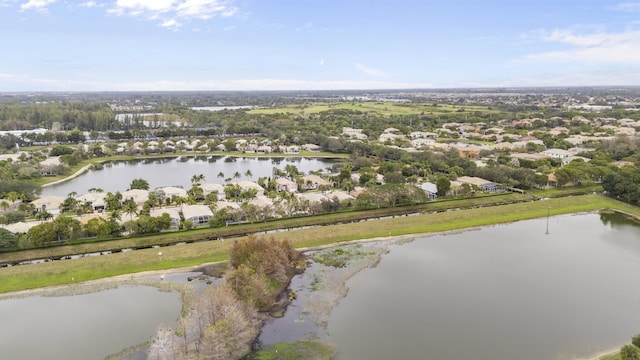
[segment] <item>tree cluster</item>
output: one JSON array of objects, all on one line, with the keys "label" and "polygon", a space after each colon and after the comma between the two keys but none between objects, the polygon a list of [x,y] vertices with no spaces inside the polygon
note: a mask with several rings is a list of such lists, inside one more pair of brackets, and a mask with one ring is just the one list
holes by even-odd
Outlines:
[{"label": "tree cluster", "polygon": [[163,325],[159,328],[147,354],[149,360],[216,359],[238,359],[250,352],[252,343],[258,334],[261,322],[257,309],[266,309],[275,301],[276,297],[286,286],[293,275],[300,257],[299,253],[292,248],[288,241],[277,241],[273,238],[266,239],[262,237],[250,236],[247,240],[235,241],[230,255],[229,270],[220,284],[208,288],[201,294],[187,301],[189,310],[178,321],[179,325],[175,330]]},{"label": "tree cluster", "polygon": [[640,169],[634,166],[626,166],[609,173],[605,176],[602,184],[605,191],[608,195],[634,205],[640,205]]},{"label": "tree cluster", "polygon": [[235,241],[230,254],[230,270],[227,276],[227,281],[240,299],[260,309],[265,310],[272,306],[274,299],[288,284],[295,271],[301,254],[294,250],[288,241],[277,241],[273,237],[266,239],[253,235],[242,241]]},{"label": "tree cluster", "polygon": [[627,344],[621,347],[620,352],[620,358],[623,360],[640,360],[640,334],[636,334],[638,335],[633,336],[631,344]]},{"label": "tree cluster", "polygon": [[179,360],[202,359],[220,360],[239,359],[251,351],[251,344],[258,334],[261,323],[256,310],[248,304],[240,301],[228,283],[224,283],[205,289],[203,293],[188,301],[189,311],[179,319],[177,330],[166,326],[160,326],[147,352],[147,360]]}]

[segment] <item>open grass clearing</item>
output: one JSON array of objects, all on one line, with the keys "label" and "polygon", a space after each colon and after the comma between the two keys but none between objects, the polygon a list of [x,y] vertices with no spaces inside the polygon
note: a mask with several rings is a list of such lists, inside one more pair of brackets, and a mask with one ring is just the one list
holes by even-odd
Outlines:
[{"label": "open grass clearing", "polygon": [[466,106],[448,105],[438,104],[436,107],[431,104],[417,103],[372,102],[344,102],[303,104],[287,105],[275,108],[259,108],[248,111],[249,114],[278,114],[282,113],[308,115],[333,110],[346,110],[373,113],[383,116],[398,115],[446,114],[456,112],[462,112],[473,113],[475,112],[496,114],[501,111],[484,106]]}]

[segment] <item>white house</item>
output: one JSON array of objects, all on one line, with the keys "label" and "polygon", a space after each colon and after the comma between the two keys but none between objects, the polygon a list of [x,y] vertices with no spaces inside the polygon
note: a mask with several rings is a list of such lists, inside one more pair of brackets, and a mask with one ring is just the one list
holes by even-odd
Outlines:
[{"label": "white house", "polygon": [[296,182],[284,177],[280,177],[276,179],[275,180],[275,181],[277,185],[277,190],[280,192],[297,192],[298,190],[298,186]]},{"label": "white house", "polygon": [[123,201],[132,200],[137,205],[141,205],[149,199],[149,193],[147,190],[137,189],[131,189],[133,190],[128,190],[122,193],[122,197]]},{"label": "white house", "polygon": [[330,185],[331,183],[327,180],[317,175],[311,174],[302,177],[303,183],[302,188],[306,189],[307,190],[314,190],[318,189],[319,186],[324,185]]},{"label": "white house", "polygon": [[438,192],[437,185],[433,183],[429,182],[425,182],[421,184],[420,183],[420,187],[425,193],[428,196],[429,200],[433,200],[437,199],[437,194]]},{"label": "white house", "polygon": [[186,205],[182,207],[182,211],[185,221],[188,220],[192,222],[194,227],[207,226],[209,221],[213,217],[213,213],[210,208],[204,205]]},{"label": "white house", "polygon": [[558,159],[566,158],[572,155],[569,151],[561,149],[557,149],[553,148],[552,149],[548,149],[542,152],[542,154],[552,158],[560,158]]},{"label": "white house", "polygon": [[171,221],[170,229],[178,229],[180,225],[180,216],[179,212],[177,208],[155,208],[150,210],[150,214],[148,214],[152,217],[159,217],[163,215],[164,213],[168,214],[171,220]]},{"label": "white house", "polygon": [[201,187],[203,189],[203,193],[205,196],[210,193],[215,192],[217,192],[218,199],[224,199],[225,197],[224,186],[220,184],[214,183],[205,183],[201,185]]}]

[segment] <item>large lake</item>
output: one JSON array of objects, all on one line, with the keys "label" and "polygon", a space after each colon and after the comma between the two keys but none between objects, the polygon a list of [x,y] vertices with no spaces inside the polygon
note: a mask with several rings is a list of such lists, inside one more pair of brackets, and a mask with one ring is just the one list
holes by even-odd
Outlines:
[{"label": "large lake", "polygon": [[348,281],[349,293],[334,309],[330,317],[328,328],[330,338],[340,350],[339,359],[467,359],[484,360],[507,359],[532,360],[585,358],[601,351],[618,348],[640,332],[640,289],[637,278],[640,273],[640,227],[615,215],[591,215],[553,216],[549,222],[549,234],[545,234],[547,219],[526,221],[451,234],[418,237],[415,241],[401,245],[392,245],[390,253],[383,256],[377,267],[360,272]]},{"label": "large lake", "polygon": [[[258,158],[215,156],[184,156],[175,158],[144,159],[106,163],[102,170],[92,170],[68,181],[42,188],[41,196],[55,195],[64,196],[74,191],[80,194],[86,193],[90,188],[102,188],[104,192],[127,191],[132,179],[142,178],[148,181],[151,189],[167,186],[181,186],[187,189],[191,186],[191,176],[201,174],[205,175],[205,182],[215,182],[224,184],[224,179],[217,176],[222,172],[226,178],[232,178],[236,171],[243,176],[237,180],[248,180],[257,181],[258,177],[272,176],[274,167],[284,171],[286,165],[295,165],[298,170],[307,174],[311,171],[322,170],[332,166],[336,162],[330,159],[306,158],[302,157],[270,158]],[[246,170],[251,170],[251,178],[245,177]]]}]

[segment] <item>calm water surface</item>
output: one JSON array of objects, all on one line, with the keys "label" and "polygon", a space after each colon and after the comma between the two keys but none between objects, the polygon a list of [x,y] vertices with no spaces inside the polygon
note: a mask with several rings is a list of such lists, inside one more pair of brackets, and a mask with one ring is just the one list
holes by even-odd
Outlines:
[{"label": "calm water surface", "polygon": [[4,360],[47,359],[85,360],[90,359],[101,359],[129,347],[151,340],[160,324],[174,326],[181,312],[181,298],[178,292],[160,291],[153,287],[145,286],[121,286],[117,288],[84,295],[54,297],[35,296],[22,298],[0,300],[0,313],[2,317],[0,324],[0,358]]},{"label": "calm water surface", "polygon": [[[102,188],[104,192],[127,191],[132,179],[142,178],[148,181],[151,189],[167,186],[181,186],[187,189],[191,186],[191,179],[193,175],[203,174],[206,182],[225,183],[225,178],[233,178],[233,181],[242,180],[248,180],[257,181],[258,177],[272,176],[274,168],[285,169],[286,165],[295,165],[298,170],[307,174],[311,171],[322,170],[332,166],[335,162],[329,159],[321,159],[297,157],[293,158],[254,158],[207,156],[186,157],[121,161],[109,163],[101,170],[95,170],[84,173],[78,177],[65,182],[42,188],[41,196],[55,195],[64,196],[74,191],[82,195],[92,188]],[[241,178],[236,180],[233,176],[237,172],[241,173]],[[253,175],[249,178],[245,174],[248,169]],[[218,177],[219,172],[225,174],[224,178]]]},{"label": "calm water surface", "polygon": [[410,243],[391,246],[391,252],[384,256],[376,268],[363,271],[348,281],[349,293],[332,312],[328,328],[330,336],[340,350],[339,360],[364,359],[507,359],[532,360],[585,358],[600,351],[618,348],[640,330],[640,288],[636,277],[640,272],[640,228],[616,216],[602,216],[594,214],[552,217],[549,222],[550,234],[545,235],[546,219],[526,221],[452,234],[421,237]]}]

